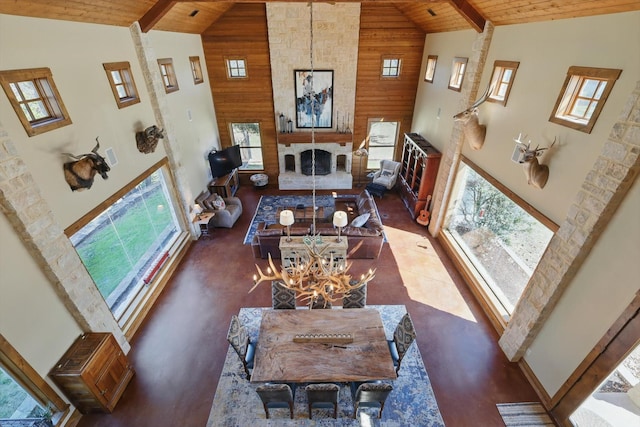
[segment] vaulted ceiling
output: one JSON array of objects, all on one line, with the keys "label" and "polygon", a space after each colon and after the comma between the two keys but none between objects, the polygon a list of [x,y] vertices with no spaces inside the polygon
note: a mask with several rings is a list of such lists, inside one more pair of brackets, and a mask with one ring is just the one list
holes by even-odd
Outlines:
[{"label": "vaulted ceiling", "polygon": [[[271,0],[201,1],[157,0],[0,0],[0,13],[129,27],[133,22],[139,21],[144,32],[153,29],[186,33],[201,34],[236,3],[263,3]],[[416,0],[398,1],[376,0],[334,0],[329,3],[355,1],[361,3],[391,3],[426,33],[448,32],[472,28],[480,32],[486,20],[490,21],[496,26],[571,18],[640,10],[640,2],[636,0],[492,0]],[[281,2],[309,2],[306,0],[285,0]]]}]

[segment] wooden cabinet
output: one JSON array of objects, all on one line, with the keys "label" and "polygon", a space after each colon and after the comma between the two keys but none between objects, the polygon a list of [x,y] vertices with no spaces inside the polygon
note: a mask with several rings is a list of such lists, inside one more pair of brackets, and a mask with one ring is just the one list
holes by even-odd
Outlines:
[{"label": "wooden cabinet", "polygon": [[441,157],[441,153],[436,149],[425,139],[420,135],[416,133],[409,133],[404,136],[403,150],[401,162],[402,164],[399,176],[399,186],[401,198],[414,220],[420,215],[420,211],[427,208],[427,203],[428,197],[433,195],[434,188]]},{"label": "wooden cabinet", "polygon": [[134,371],[112,334],[108,333],[88,333],[79,337],[56,364],[49,374],[52,379],[80,412],[84,414],[92,412],[112,412],[117,402],[134,374]]},{"label": "wooden cabinet", "polygon": [[216,193],[222,197],[225,198],[234,196],[239,186],[238,169],[234,169],[232,173],[226,175],[221,177],[215,178],[208,184],[208,188],[211,193]]}]

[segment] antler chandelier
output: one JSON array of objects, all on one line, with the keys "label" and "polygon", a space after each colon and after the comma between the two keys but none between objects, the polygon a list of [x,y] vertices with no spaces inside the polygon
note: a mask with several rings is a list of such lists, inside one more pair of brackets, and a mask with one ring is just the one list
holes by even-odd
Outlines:
[{"label": "antler chandelier", "polygon": [[[277,281],[287,288],[296,292],[296,297],[308,303],[310,309],[315,302],[324,301],[325,307],[328,302],[334,302],[353,291],[363,286],[375,277],[375,270],[370,268],[366,274],[362,274],[359,280],[354,280],[348,272],[352,263],[346,263],[344,257],[334,258],[334,247],[331,243],[325,244],[319,234],[305,236],[302,240],[305,249],[303,253],[289,259],[278,269],[275,265],[270,254],[268,258],[269,264],[265,274],[256,263],[257,274],[253,276],[254,285],[249,292],[253,291],[260,283],[267,281]],[[311,116],[311,163],[313,212],[312,219],[312,232],[316,232],[316,211],[315,148],[315,115]],[[317,101],[313,87],[313,2],[310,2],[310,64],[311,88],[310,99],[313,107],[311,111],[315,111],[315,105]],[[347,225],[347,217],[345,212],[338,211],[334,213],[333,223],[338,229],[338,237],[336,242],[341,243],[340,230]],[[285,210],[281,212],[280,223],[287,227],[287,242],[291,241],[288,227],[294,223],[293,211]]]}]

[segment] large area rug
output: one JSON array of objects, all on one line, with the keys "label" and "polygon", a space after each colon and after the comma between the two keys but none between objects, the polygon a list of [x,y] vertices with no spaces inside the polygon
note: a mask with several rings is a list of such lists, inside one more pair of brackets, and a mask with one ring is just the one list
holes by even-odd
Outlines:
[{"label": "large area rug", "polygon": [[[440,427],[445,426],[417,345],[413,343],[403,360],[399,377],[391,382],[394,388],[387,399],[381,419],[377,419],[377,410],[372,408],[359,409],[359,419],[352,419],[353,403],[348,385],[341,385],[338,420],[332,418],[332,411],[328,410],[314,409],[313,419],[309,420],[305,393],[303,387],[298,387],[295,394],[295,418],[291,421],[288,409],[271,409],[271,418],[267,420],[261,402],[255,390],[257,385],[247,381],[241,363],[232,348],[228,348],[224,367],[220,378],[206,427],[240,426],[245,427],[280,426],[335,426]],[[373,305],[367,307],[379,309],[388,339],[392,338],[393,331],[406,310],[404,305]],[[262,311],[268,308],[242,308],[238,316],[247,327],[252,340],[259,339],[258,335]]]},{"label": "large area rug", "polygon": [[[279,220],[276,216],[277,208],[294,207],[298,205],[313,206],[312,195],[305,195],[303,196],[261,196],[260,200],[251,223],[249,227],[244,240],[243,244],[250,244],[260,222],[264,222],[268,224],[277,224]],[[334,199],[332,196],[325,195],[321,196],[316,196],[316,206],[325,208],[324,216],[329,217],[333,212],[334,206]]]},{"label": "large area rug", "polygon": [[522,403],[512,403],[498,404],[496,405],[499,412],[502,417],[506,427],[538,427],[555,426],[544,408],[540,403],[532,402],[526,402]]}]

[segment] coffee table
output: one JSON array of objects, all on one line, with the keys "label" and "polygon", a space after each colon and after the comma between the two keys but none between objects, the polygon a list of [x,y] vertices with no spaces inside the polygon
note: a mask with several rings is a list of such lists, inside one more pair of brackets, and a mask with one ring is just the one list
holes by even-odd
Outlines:
[{"label": "coffee table", "polygon": [[[307,206],[303,207],[290,207],[278,208],[276,211],[276,220],[279,221],[279,217],[282,210],[290,210],[294,212],[294,219],[295,223],[308,222],[312,221],[313,217],[313,206]],[[316,214],[316,219],[321,222],[326,221],[324,207],[320,206],[321,207],[317,207]]]}]

